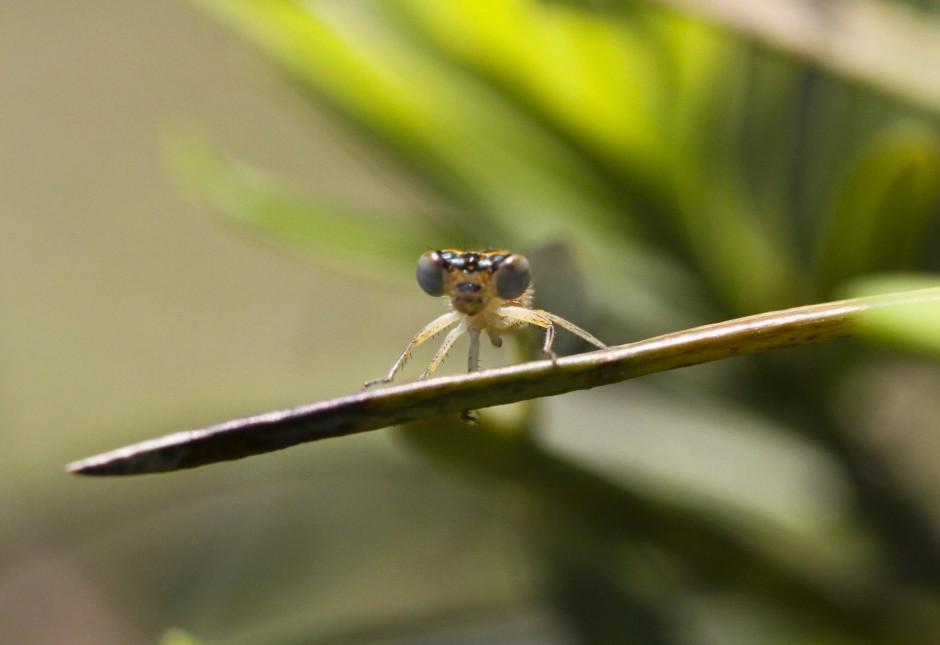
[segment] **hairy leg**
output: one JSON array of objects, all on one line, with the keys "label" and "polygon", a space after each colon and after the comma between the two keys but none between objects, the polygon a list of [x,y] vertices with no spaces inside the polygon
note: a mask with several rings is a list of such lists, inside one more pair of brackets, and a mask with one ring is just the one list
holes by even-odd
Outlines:
[{"label": "hairy leg", "polygon": [[419,345],[445,329],[459,320],[462,315],[458,312],[449,312],[434,320],[419,331],[406,347],[393,365],[386,377],[368,381],[363,385],[364,389],[377,384],[382,384],[391,382],[394,377],[401,369],[411,354]]},{"label": "hairy leg", "polygon": [[545,341],[543,345],[543,352],[553,359],[557,358],[551,348],[554,338],[554,323],[590,343],[600,348],[607,348],[605,344],[589,333],[567,320],[543,310],[531,310],[521,307],[503,307],[500,312],[507,317],[524,323],[537,325],[546,329]]},{"label": "hairy leg", "polygon": [[540,310],[538,311],[551,321],[599,348],[603,349],[608,347],[608,346],[583,329],[564,319],[545,311]]},{"label": "hairy leg", "polygon": [[521,307],[510,306],[501,308],[500,313],[509,318],[523,323],[535,325],[546,329],[542,350],[553,362],[557,359],[557,355],[551,349],[554,338],[554,327],[551,320],[544,312],[537,310],[532,310]]},{"label": "hairy leg", "polygon": [[428,378],[439,366],[453,345],[460,336],[467,331],[466,320],[463,320],[452,330],[448,333],[434,357],[425,370],[417,379],[423,379]]}]

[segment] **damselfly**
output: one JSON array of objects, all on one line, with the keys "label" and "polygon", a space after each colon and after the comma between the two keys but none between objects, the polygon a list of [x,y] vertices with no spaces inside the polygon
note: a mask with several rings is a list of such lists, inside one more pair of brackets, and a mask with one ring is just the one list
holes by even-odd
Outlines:
[{"label": "damselfly", "polygon": [[534,325],[546,329],[542,350],[554,363],[557,357],[552,349],[556,324],[601,349],[607,346],[585,330],[562,318],[546,311],[531,308],[533,293],[530,262],[522,255],[505,250],[469,251],[446,249],[424,252],[418,260],[417,279],[419,286],[431,296],[444,296],[450,310],[422,328],[408,344],[385,377],[366,382],[364,387],[391,382],[417,347],[437,334],[453,326],[419,379],[427,378],[438,368],[459,337],[465,333],[470,337],[468,372],[477,371],[479,364],[480,335],[484,331],[494,346],[502,346],[501,332],[527,325]]}]

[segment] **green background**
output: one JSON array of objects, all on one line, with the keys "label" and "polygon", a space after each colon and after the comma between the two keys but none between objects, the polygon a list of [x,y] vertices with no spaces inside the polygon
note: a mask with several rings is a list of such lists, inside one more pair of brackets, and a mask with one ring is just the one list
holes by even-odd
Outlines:
[{"label": "green background", "polygon": [[[713,54],[725,57],[727,88],[707,84],[710,60],[689,57],[683,103],[638,106],[620,147],[601,129],[569,143],[597,166],[557,161],[547,152],[533,182],[508,174],[472,198],[432,160],[383,142],[385,155],[287,83],[247,42],[187,3],[98,2],[6,2],[0,14],[0,383],[0,640],[16,643],[153,643],[171,628],[182,628],[203,643],[624,642],[686,643],[853,642],[853,630],[773,605],[752,583],[696,573],[661,544],[556,515],[541,491],[424,458],[434,453],[385,430],[167,476],[97,480],[65,475],[65,462],[162,434],[357,391],[362,381],[382,375],[410,336],[443,309],[418,289],[407,261],[427,248],[479,243],[522,246],[535,260],[540,303],[615,344],[740,315],[867,291],[849,281],[884,271],[931,271],[936,269],[936,113],[845,84],[730,39]],[[891,492],[932,522],[926,551],[938,552],[940,373],[928,359],[848,343],[687,370],[490,413],[498,430],[533,432],[544,449],[641,497],[690,509],[690,537],[703,520],[826,582],[894,598],[902,607],[869,636],[874,643],[935,624],[939,582],[933,571],[897,574],[871,528],[856,522],[853,482],[817,425],[820,408],[901,482]],[[215,161],[206,145],[249,163],[320,203],[336,203],[410,231],[411,215],[436,223],[437,238],[405,239],[386,256],[339,234],[338,254],[262,237],[196,198]],[[464,178],[498,163],[454,132],[417,129],[434,142],[450,143]],[[564,56],[530,45],[517,60],[564,73]],[[823,87],[806,122],[792,116],[808,78]],[[624,167],[636,185],[620,184],[594,202],[595,189]],[[631,80],[656,95],[656,59]],[[512,348],[484,349],[484,367],[513,360]],[[665,128],[688,137],[657,158]],[[630,204],[621,210],[567,208],[585,193],[587,204]],[[584,103],[585,122],[618,119]],[[924,349],[886,323],[892,343]],[[542,123],[511,129],[541,142]],[[467,129],[506,109],[493,102]],[[564,29],[584,28],[573,2]],[[602,65],[589,87],[613,86]],[[448,76],[465,83],[466,70],[446,68]],[[705,549],[697,564],[721,563]]]}]

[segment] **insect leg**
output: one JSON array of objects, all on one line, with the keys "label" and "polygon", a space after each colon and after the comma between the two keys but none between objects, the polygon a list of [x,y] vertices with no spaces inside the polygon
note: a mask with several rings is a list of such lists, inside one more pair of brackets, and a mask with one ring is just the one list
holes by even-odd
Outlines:
[{"label": "insect leg", "polygon": [[554,340],[555,331],[552,321],[546,313],[540,310],[532,310],[522,307],[511,306],[505,307],[505,306],[500,309],[501,314],[512,319],[523,323],[536,325],[546,330],[542,351],[554,362],[558,357],[551,348]]},{"label": "insect leg", "polygon": [[566,320],[546,311],[538,310],[538,313],[542,314],[551,321],[599,348],[607,348],[607,345],[602,342],[586,331]]},{"label": "insect leg", "polygon": [[478,371],[479,367],[479,355],[480,341],[479,343],[480,330],[472,327],[468,332],[470,339],[470,346],[468,358],[468,372]]},{"label": "insect leg", "polygon": [[466,332],[466,321],[462,320],[457,326],[448,333],[434,357],[425,370],[417,379],[423,379],[427,378],[439,367],[447,353],[451,348],[455,342],[462,334]]},{"label": "insect leg", "polygon": [[548,325],[544,328],[546,329],[542,352],[549,356],[553,363],[557,360],[557,356],[551,348],[554,340],[555,332],[554,326],[549,319]]},{"label": "insect leg", "polygon": [[390,382],[401,368],[410,356],[414,349],[427,340],[456,322],[463,316],[458,312],[449,312],[434,320],[419,331],[406,347],[393,365],[386,377],[368,381],[363,385],[364,389],[377,384],[382,384]]},{"label": "insect leg", "polygon": [[[468,358],[468,372],[473,372],[478,371],[479,367],[480,330],[477,328],[471,328],[467,330],[470,337],[470,346]],[[462,420],[470,424],[478,423],[480,418],[478,411],[466,409],[462,411],[460,416]]]}]

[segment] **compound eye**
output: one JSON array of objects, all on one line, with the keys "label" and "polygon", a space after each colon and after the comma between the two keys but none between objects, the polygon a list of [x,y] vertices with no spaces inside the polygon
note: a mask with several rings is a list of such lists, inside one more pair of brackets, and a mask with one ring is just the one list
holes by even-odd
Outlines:
[{"label": "compound eye", "polygon": [[531,279],[531,269],[528,260],[520,255],[512,254],[500,263],[495,273],[495,285],[497,295],[501,298],[509,300],[523,295],[529,286]]},{"label": "compound eye", "polygon": [[440,255],[437,251],[427,251],[419,257],[416,273],[418,284],[428,294],[434,296],[440,296],[444,295],[444,270],[443,261]]}]

